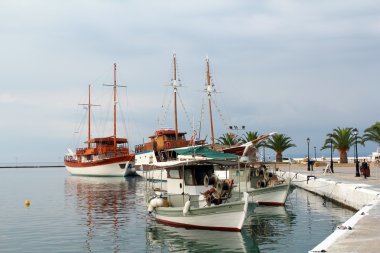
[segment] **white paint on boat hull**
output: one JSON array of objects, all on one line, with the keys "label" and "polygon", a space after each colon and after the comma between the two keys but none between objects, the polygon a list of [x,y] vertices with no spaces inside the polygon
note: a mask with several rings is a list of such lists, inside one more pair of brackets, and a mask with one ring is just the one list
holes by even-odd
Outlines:
[{"label": "white paint on boat hull", "polygon": [[[136,174],[135,173],[135,169],[132,165],[134,164],[130,162],[117,162],[119,163],[114,163],[110,164],[94,166],[84,167],[72,167],[66,166],[66,168],[70,174],[74,175],[85,176],[101,176],[122,177]],[[120,166],[120,164],[125,164],[125,166]]]}]

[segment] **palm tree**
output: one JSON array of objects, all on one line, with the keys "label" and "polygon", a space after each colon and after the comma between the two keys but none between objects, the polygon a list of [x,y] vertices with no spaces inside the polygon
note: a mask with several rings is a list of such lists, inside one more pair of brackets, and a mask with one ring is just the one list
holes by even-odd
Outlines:
[{"label": "palm tree", "polygon": [[[325,141],[324,145],[321,149],[321,150],[326,149],[330,149],[331,147],[331,143],[332,141],[333,148],[338,150],[340,154],[340,163],[347,163],[348,161],[347,157],[347,153],[351,146],[355,145],[356,138],[354,134],[353,128],[348,128],[350,127],[342,128],[338,127],[332,130],[334,131],[326,136],[328,137]],[[364,145],[364,144],[361,137],[357,136],[359,144]]]},{"label": "palm tree", "polygon": [[[260,137],[259,133],[256,131],[249,131],[245,133],[242,138],[239,138],[239,143],[244,144],[248,142],[252,141]],[[262,145],[259,143],[258,143],[254,146],[259,147]]]},{"label": "palm tree", "polygon": [[229,145],[229,146],[233,145],[238,144],[238,140],[234,134],[232,133],[226,133],[224,134],[220,137],[218,139],[218,143],[224,145]]},{"label": "palm tree", "polygon": [[276,152],[276,162],[282,162],[282,153],[287,149],[292,147],[296,147],[296,145],[292,143],[292,139],[284,134],[280,134],[276,133],[277,134],[274,134],[266,141],[265,146],[271,149]]},{"label": "palm tree", "polygon": [[366,133],[363,136],[363,141],[371,141],[376,142],[380,147],[380,122],[377,122],[371,126],[363,131]]}]

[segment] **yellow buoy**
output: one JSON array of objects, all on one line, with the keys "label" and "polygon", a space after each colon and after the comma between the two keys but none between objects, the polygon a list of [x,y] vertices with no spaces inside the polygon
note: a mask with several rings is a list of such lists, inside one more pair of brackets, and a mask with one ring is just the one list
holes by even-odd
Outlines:
[{"label": "yellow buoy", "polygon": [[30,206],[30,202],[27,198],[27,200],[25,200],[25,206],[29,207]]}]

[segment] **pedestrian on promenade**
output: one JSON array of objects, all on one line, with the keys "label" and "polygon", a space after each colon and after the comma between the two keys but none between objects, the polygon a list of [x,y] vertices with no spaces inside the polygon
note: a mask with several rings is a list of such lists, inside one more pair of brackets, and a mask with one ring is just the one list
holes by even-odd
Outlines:
[{"label": "pedestrian on promenade", "polygon": [[361,171],[365,179],[370,176],[370,170],[369,166],[365,160],[362,163],[362,164],[360,168]]}]

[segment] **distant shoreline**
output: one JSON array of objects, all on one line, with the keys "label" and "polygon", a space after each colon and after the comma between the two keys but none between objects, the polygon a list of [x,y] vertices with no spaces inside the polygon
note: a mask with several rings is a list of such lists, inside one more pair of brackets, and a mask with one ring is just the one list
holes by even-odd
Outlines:
[{"label": "distant shoreline", "polygon": [[44,168],[61,167],[66,167],[63,165],[21,165],[19,166],[15,165],[11,166],[13,165],[9,166],[0,166],[0,170],[2,168]]}]

